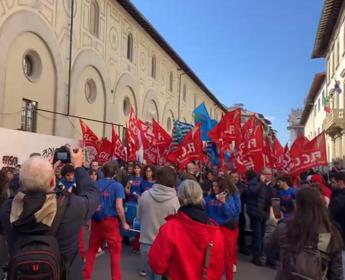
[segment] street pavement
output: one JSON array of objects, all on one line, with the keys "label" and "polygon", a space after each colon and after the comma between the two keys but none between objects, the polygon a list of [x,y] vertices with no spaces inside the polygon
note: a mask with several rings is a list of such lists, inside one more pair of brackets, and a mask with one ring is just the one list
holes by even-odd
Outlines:
[{"label": "street pavement", "polygon": [[[235,274],[235,280],[267,280],[274,279],[275,274],[275,270],[266,267],[264,268],[256,266],[250,263],[249,259],[239,254],[239,261],[237,271]],[[123,249],[121,266],[122,272],[122,280],[137,280],[146,279],[139,276],[139,271],[143,268],[142,264],[141,257],[130,252],[130,247],[124,244]],[[105,253],[97,257],[97,259],[95,263],[94,270],[92,277],[93,280],[106,280],[111,279],[110,272],[110,264],[109,255],[106,250]]]}]

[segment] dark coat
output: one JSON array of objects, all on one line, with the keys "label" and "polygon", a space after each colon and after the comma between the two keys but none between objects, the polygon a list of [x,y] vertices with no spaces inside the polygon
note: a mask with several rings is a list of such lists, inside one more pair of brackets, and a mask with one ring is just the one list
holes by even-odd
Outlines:
[{"label": "dark coat", "polygon": [[330,202],[329,208],[331,215],[333,219],[336,223],[341,232],[344,243],[345,243],[345,189],[336,189],[338,190],[334,190],[332,198]]},{"label": "dark coat", "polygon": [[[78,238],[81,227],[85,222],[89,220],[91,216],[95,211],[99,204],[99,198],[95,184],[90,178],[84,168],[77,168],[75,171],[75,176],[77,184],[76,194],[69,194],[66,200],[67,205],[59,227],[55,236],[58,242],[61,255],[63,257],[67,270],[67,279],[77,279],[75,280],[83,279],[82,274],[82,261],[79,253]],[[16,241],[21,235],[13,229],[10,223],[10,216],[12,201],[14,199],[9,199],[5,204],[0,213],[0,218],[7,241],[10,255],[13,254]]]},{"label": "dark coat", "polygon": [[272,187],[270,185],[266,185],[260,181],[260,177],[255,177],[250,181],[248,185],[247,200],[247,212],[249,216],[257,217],[261,219],[267,219],[269,215],[269,209],[271,205],[271,199],[273,195]]}]

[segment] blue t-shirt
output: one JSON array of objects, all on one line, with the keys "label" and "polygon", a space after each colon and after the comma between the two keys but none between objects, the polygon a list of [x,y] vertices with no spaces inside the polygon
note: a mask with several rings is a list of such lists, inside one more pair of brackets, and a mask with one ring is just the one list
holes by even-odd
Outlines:
[{"label": "blue t-shirt", "polygon": [[288,213],[292,212],[294,205],[294,201],[296,196],[295,191],[295,189],[291,187],[290,187],[286,190],[280,189],[278,192],[278,196],[280,199],[281,209],[284,214],[284,215]]},{"label": "blue t-shirt", "polygon": [[141,183],[143,180],[144,179],[140,176],[136,177],[137,176],[129,176],[128,179],[128,181],[132,181],[130,191],[130,195],[129,193],[128,200],[129,202],[133,202],[137,203],[138,197],[138,195],[141,195]]},{"label": "blue t-shirt", "polygon": [[116,199],[120,198],[124,199],[125,197],[124,189],[122,185],[114,180],[110,179],[101,179],[97,181],[97,189],[100,195],[100,205],[98,211],[103,211],[105,217],[116,217],[119,215],[118,214],[116,210]]},{"label": "blue t-shirt", "polygon": [[141,183],[140,187],[141,191],[141,193],[142,193],[147,190],[151,189],[154,183],[155,182],[143,180]]}]

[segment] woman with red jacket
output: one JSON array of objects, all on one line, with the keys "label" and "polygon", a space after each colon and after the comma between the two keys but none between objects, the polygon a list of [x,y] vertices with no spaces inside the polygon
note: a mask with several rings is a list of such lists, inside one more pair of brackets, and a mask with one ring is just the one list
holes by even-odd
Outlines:
[{"label": "woman with red jacket", "polygon": [[224,269],[224,242],[222,233],[219,228],[207,216],[203,208],[203,193],[199,184],[192,180],[186,180],[181,183],[178,192],[178,196],[180,201],[181,207],[176,215],[170,216],[166,219],[168,221],[161,228],[149,252],[149,263],[152,269],[156,274],[168,276],[172,280],[179,280],[183,279],[194,280],[221,280]]}]

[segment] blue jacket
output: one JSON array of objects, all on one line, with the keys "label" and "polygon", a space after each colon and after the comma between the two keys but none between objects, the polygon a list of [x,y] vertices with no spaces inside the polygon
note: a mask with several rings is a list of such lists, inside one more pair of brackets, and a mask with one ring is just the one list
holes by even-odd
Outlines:
[{"label": "blue jacket", "polygon": [[206,211],[208,216],[215,221],[220,225],[224,225],[230,221],[235,221],[236,223],[239,219],[239,215],[241,211],[241,204],[240,195],[241,194],[237,193],[232,196],[228,195],[225,204],[218,200],[214,194],[208,196],[205,200]]}]

